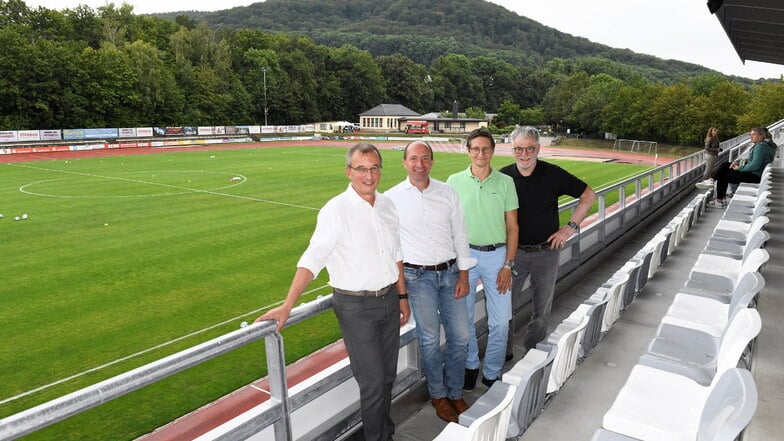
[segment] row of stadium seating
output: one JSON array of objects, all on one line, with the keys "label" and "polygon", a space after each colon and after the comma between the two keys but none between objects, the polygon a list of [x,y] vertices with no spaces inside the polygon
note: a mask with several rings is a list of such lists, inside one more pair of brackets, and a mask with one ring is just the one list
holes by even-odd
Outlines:
[{"label": "row of stadium seating", "polygon": [[594,432],[593,441],[652,440],[734,440],[750,422],[756,409],[757,395],[754,380],[749,370],[753,353],[753,343],[761,328],[761,318],[755,307],[757,297],[766,283],[759,271],[770,255],[763,247],[770,236],[763,228],[767,223],[771,169],[767,168],[760,184],[741,184],[690,272],[687,282],[674,298],[645,354],[640,357],[611,407],[604,415],[602,428]]}]

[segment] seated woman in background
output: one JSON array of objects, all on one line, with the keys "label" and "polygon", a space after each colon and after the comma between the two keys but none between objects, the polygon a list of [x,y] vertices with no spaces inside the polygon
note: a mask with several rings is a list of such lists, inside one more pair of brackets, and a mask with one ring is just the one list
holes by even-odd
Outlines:
[{"label": "seated woman in background", "polygon": [[[732,183],[736,184],[744,182],[755,183],[760,183],[762,173],[766,165],[772,162],[775,156],[777,147],[775,143],[771,140],[770,132],[764,127],[754,127],[750,133],[751,141],[754,143],[749,152],[748,160],[743,164],[736,162],[723,164],[718,168],[713,177],[716,182],[716,203],[722,206],[726,206],[725,198],[728,185]],[[699,183],[697,187],[702,188],[703,183]]]}]

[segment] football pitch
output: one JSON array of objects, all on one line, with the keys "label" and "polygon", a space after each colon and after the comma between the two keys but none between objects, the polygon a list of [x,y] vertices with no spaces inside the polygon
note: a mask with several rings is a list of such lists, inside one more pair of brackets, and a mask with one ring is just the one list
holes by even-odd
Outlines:
[{"label": "football pitch", "polygon": [[[232,331],[283,300],[300,255],[309,241],[320,206],[349,185],[344,170],[347,145],[342,147],[281,147],[191,151],[0,164],[0,281],[0,417],[4,417]],[[24,439],[93,440],[131,440],[266,374],[263,342],[259,342],[55,425]],[[340,337],[332,312],[284,330],[287,357],[290,362]],[[643,165],[550,160],[580,177],[596,189],[649,169]],[[401,151],[385,150],[380,192],[405,179]],[[432,177],[442,180],[469,165],[467,154],[437,152]],[[300,300],[308,301],[331,292],[323,271]],[[495,156],[496,169],[513,162],[510,156]]]}]

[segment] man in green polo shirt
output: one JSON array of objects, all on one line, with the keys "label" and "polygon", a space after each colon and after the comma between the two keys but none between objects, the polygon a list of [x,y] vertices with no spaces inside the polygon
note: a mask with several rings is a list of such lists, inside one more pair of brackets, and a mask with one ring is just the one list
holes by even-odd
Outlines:
[{"label": "man in green polo shirt", "polygon": [[464,390],[469,391],[474,389],[480,366],[474,319],[477,282],[482,280],[488,319],[488,341],[485,353],[482,382],[487,387],[500,378],[501,370],[505,361],[509,324],[512,316],[511,288],[512,270],[518,243],[518,231],[517,216],[518,200],[512,178],[495,170],[490,166],[496,144],[492,135],[485,127],[470,132],[465,142],[472,164],[465,170],[452,175],[446,180],[457,192],[462,205],[467,228],[471,257],[477,259],[478,264],[469,271],[469,293],[465,299],[469,321],[469,342],[466,366]]}]

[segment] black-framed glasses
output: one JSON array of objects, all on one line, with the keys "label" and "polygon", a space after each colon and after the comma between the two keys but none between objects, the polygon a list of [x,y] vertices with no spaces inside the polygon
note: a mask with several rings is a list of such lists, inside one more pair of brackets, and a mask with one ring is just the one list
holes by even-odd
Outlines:
[{"label": "black-framed glasses", "polygon": [[471,154],[476,155],[481,154],[479,153],[489,154],[493,152],[495,148],[489,147],[481,147],[483,148],[475,147],[469,147],[468,150]]},{"label": "black-framed glasses", "polygon": [[514,152],[519,154],[523,152],[524,151],[527,153],[534,153],[537,147],[535,146],[528,146],[524,147],[513,147]]},{"label": "black-framed glasses", "polygon": [[361,174],[365,174],[369,172],[372,174],[378,174],[380,171],[382,167],[380,165],[376,165],[368,168],[363,166],[355,167],[349,165],[348,168],[349,168]]}]

